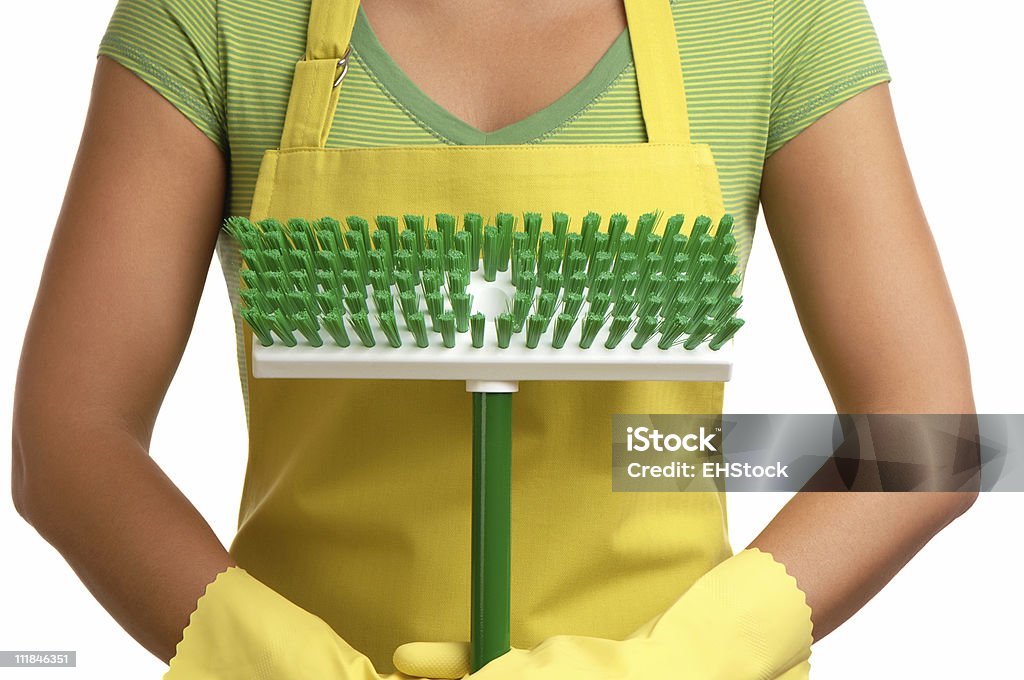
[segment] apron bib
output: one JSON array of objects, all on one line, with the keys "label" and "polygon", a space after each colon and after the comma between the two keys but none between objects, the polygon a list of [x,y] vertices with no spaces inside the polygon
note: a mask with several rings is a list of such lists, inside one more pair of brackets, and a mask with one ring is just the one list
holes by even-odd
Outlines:
[{"label": "apron bib", "polygon": [[[249,422],[249,455],[237,533],[230,550],[239,564],[290,600],[322,618],[383,672],[391,669],[394,647],[414,640],[468,640],[470,604],[471,398],[461,381],[253,379],[250,330],[237,323]],[[478,212],[491,220],[497,212],[568,212],[576,229],[586,211],[635,217],[652,210],[718,219],[725,211],[710,147],[692,143],[669,1],[625,0],[648,143],[632,144],[324,148],[341,87],[336,86],[358,6],[357,0],[312,0],[306,57],[297,64],[280,148],[264,153],[249,218],[333,217]],[[697,578],[730,555],[723,494],[715,493],[611,493],[612,413],[721,413],[723,383],[611,382],[522,382],[514,405],[512,572],[512,645],[527,648],[554,634],[578,634],[620,639],[669,606]],[[237,247],[222,242],[222,257],[238,263]]]}]

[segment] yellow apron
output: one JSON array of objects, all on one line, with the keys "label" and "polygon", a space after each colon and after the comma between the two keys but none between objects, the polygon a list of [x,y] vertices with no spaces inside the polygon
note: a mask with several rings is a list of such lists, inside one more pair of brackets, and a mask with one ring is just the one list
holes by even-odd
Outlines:
[{"label": "yellow apron", "polygon": [[[253,379],[251,368],[251,332],[240,325],[248,395],[249,455],[233,557],[254,576],[323,619],[382,671],[390,670],[394,647],[414,640],[468,640],[470,604],[471,399],[462,382],[428,381]],[[669,1],[627,0],[625,4],[648,143],[593,145],[553,144],[363,148],[324,148],[338,100],[339,61],[346,53],[358,0],[312,0],[306,57],[297,64],[280,149],[268,150],[262,160],[250,218],[303,218],[478,212],[482,214],[565,211],[578,220],[586,211],[623,212],[633,218],[651,210],[718,217],[725,211],[710,147],[692,142]],[[698,577],[730,555],[723,494],[711,493],[611,493],[611,415],[617,413],[719,413],[722,407],[723,383],[523,382],[514,406],[512,644],[524,648],[562,632],[620,639],[669,606]]]}]

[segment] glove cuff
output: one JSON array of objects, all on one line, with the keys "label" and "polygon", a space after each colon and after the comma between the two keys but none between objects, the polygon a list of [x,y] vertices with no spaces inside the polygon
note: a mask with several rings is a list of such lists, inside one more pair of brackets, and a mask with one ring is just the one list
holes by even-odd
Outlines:
[{"label": "glove cuff", "polygon": [[732,680],[762,680],[776,677],[809,658],[812,639],[811,610],[795,580],[772,555],[754,548],[742,551],[724,561],[700,578],[655,624],[651,637],[672,636],[686,640],[684,647],[701,656],[700,666],[710,672],[710,677]]}]

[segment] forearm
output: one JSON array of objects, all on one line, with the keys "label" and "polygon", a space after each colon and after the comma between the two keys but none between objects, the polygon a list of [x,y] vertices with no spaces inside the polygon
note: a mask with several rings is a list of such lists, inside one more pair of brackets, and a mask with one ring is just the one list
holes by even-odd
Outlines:
[{"label": "forearm", "polygon": [[50,426],[45,430],[15,425],[14,494],[19,511],[65,558],[91,592],[132,637],[164,662],[170,659],[200,595],[217,574],[234,563],[209,526],[149,456],[144,447],[126,431],[110,426]]}]

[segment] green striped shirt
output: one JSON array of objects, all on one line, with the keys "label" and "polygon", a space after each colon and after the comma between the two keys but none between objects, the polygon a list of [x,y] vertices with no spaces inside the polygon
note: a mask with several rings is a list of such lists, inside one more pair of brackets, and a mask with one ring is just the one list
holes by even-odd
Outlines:
[{"label": "green striped shirt", "polygon": [[[890,79],[864,0],[671,0],[694,141],[710,144],[719,169],[726,209],[735,216],[739,256],[746,263],[757,214],[762,168],[766,158],[821,116],[864,89]],[[117,60],[161,93],[229,156],[231,179],[226,214],[248,214],[262,152],[278,146],[295,62],[303,55],[310,0],[120,0],[98,52]],[[529,143],[625,143],[646,141],[627,31],[621,35],[579,85],[546,109],[494,133],[483,133],[451,115],[419,90],[385,53],[360,8],[353,33],[351,63],[327,146],[362,147],[402,145]]]}]

